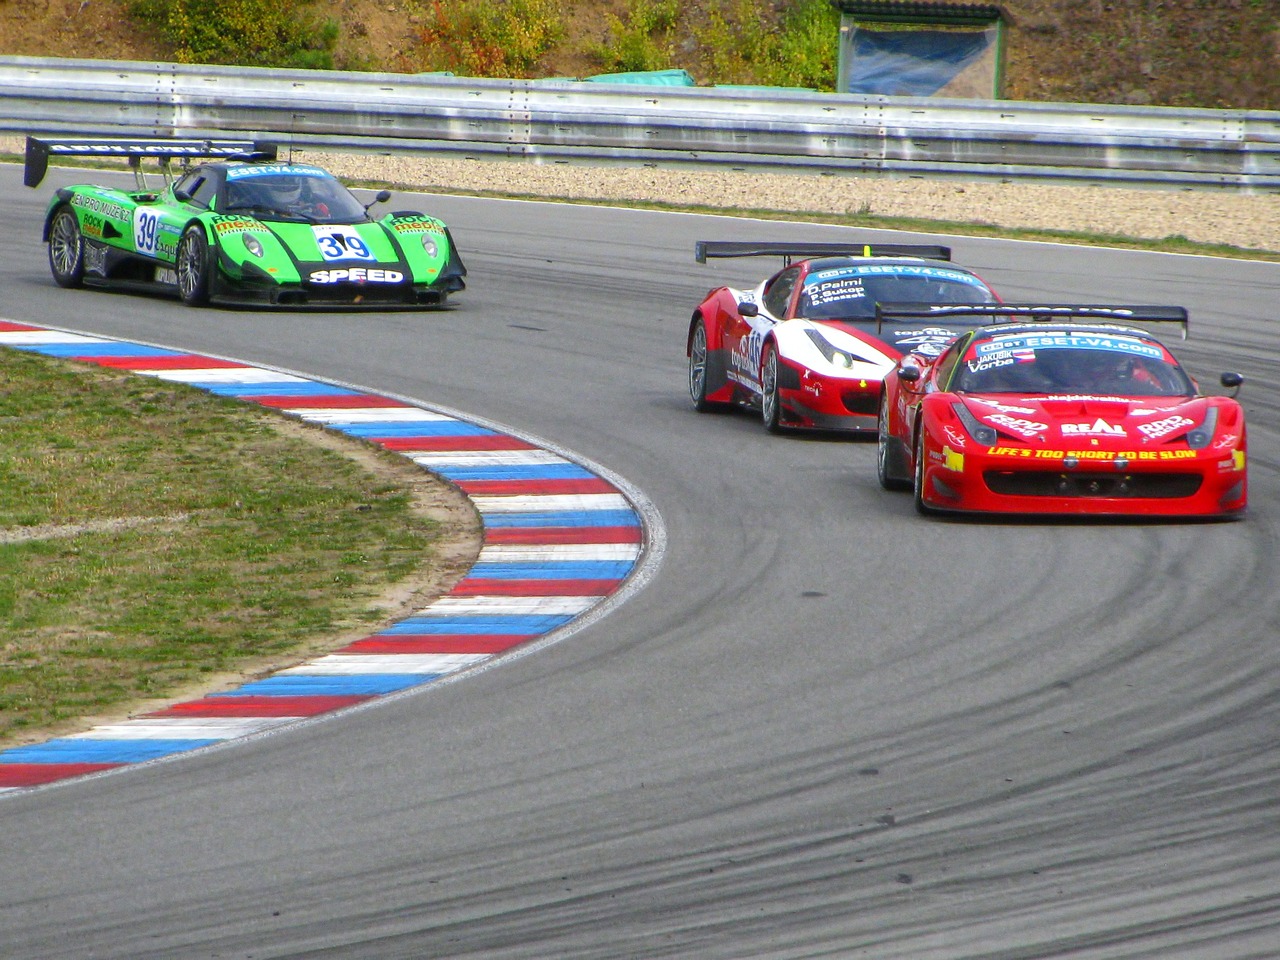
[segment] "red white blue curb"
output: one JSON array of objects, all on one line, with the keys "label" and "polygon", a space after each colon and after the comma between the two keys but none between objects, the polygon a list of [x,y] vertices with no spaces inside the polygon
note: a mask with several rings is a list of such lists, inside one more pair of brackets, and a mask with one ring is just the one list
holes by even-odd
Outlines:
[{"label": "red white blue curb", "polygon": [[640,493],[606,471],[544,443],[482,421],[354,387],[212,356],[0,320],[0,346],[85,362],[177,382],[270,408],[397,452],[461,489],[481,516],[483,541],[477,561],[451,591],[420,611],[332,653],[242,686],[71,736],[0,751],[0,794],[145,763],[255,735],[452,679],[505,658],[535,650],[594,621],[644,583],[660,557],[665,536],[658,515]]}]

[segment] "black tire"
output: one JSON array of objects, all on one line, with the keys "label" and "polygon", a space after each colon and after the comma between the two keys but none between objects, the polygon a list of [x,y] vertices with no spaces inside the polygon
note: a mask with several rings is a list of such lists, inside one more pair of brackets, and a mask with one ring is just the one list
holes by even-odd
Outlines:
[{"label": "black tire", "polygon": [[208,242],[202,227],[194,225],[186,229],[179,242],[175,265],[179,294],[183,302],[191,307],[208,304],[210,296],[210,262]]},{"label": "black tire", "polygon": [[887,393],[882,393],[881,397],[877,431],[877,471],[879,483],[883,489],[890,491],[904,491],[912,489],[913,483],[906,474],[904,459],[899,443],[890,435],[888,423],[888,400]]},{"label": "black tire", "polygon": [[925,480],[925,460],[923,448],[923,430],[917,434],[914,447],[915,451],[915,464],[913,488],[915,509],[920,515],[929,516],[936,514],[937,510],[926,503],[923,496]]},{"label": "black tire", "polygon": [[50,226],[48,253],[50,267],[53,278],[58,285],[65,288],[80,288],[83,284],[85,242],[75,214],[70,206],[64,204],[54,214]]},{"label": "black tire", "polygon": [[778,364],[776,346],[771,342],[765,345],[761,366],[761,403],[762,419],[767,432],[776,433],[782,432],[781,403],[778,391]]},{"label": "black tire", "polygon": [[703,320],[699,317],[694,323],[690,339],[688,382],[690,396],[695,410],[699,412],[707,412],[725,409],[726,404],[707,401],[708,348],[706,328]]}]

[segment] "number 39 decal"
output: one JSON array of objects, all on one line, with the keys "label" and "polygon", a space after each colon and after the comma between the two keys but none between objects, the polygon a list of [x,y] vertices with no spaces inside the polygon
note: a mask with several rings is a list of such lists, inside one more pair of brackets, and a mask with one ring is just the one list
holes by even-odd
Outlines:
[{"label": "number 39 decal", "polygon": [[154,256],[156,252],[159,218],[156,214],[145,209],[139,209],[135,211],[134,225],[134,242],[136,251],[143,254]]},{"label": "number 39 decal", "polygon": [[348,260],[375,260],[374,256],[367,245],[355,230],[346,225],[317,225],[312,228],[320,251],[325,261]]}]

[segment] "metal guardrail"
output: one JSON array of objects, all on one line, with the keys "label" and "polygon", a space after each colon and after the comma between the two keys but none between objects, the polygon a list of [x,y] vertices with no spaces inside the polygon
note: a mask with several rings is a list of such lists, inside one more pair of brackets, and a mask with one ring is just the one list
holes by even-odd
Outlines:
[{"label": "metal guardrail", "polygon": [[747,170],[1065,182],[1186,188],[1224,188],[1247,192],[1280,190],[1280,112],[893,97],[786,90],[634,86],[558,80],[540,81],[15,57],[0,57],[0,133],[47,135],[276,138],[316,148],[386,151],[433,151],[462,156],[515,158],[529,161],[666,166],[697,164]]}]

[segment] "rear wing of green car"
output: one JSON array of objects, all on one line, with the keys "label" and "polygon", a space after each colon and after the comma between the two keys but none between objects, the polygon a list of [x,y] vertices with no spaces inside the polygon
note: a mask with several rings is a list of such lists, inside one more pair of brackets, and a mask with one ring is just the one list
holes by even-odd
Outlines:
[{"label": "rear wing of green car", "polygon": [[781,256],[786,267],[796,258],[805,259],[824,256],[898,257],[917,257],[936,260],[951,261],[951,249],[945,246],[910,244],[864,244],[841,242],[814,242],[804,243],[782,242],[715,241],[700,240],[695,242],[695,255],[697,262],[703,263],[712,258],[722,258],[764,256]]},{"label": "rear wing of green car", "polygon": [[154,159],[167,177],[173,159],[189,160],[209,158],[274,160],[278,151],[275,144],[249,140],[72,138],[38,138],[29,136],[26,141],[24,183],[27,187],[35,187],[44,179],[51,157],[126,157],[142,189],[141,160]]},{"label": "rear wing of green car", "polygon": [[1187,338],[1189,319],[1186,307],[1158,305],[1095,305],[1033,303],[943,304],[914,302],[876,303],[877,332],[885,322],[904,321],[941,320],[957,317],[986,317],[988,323],[1001,323],[1023,318],[1031,321],[1084,320],[1124,324],[1141,323],[1176,323],[1180,325],[1182,340]]}]

